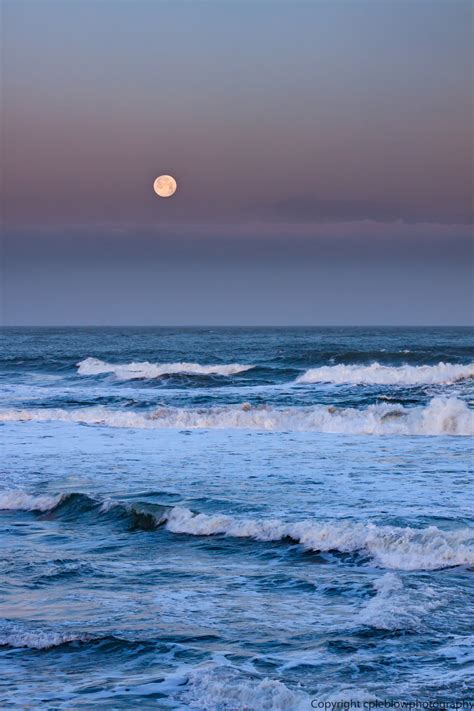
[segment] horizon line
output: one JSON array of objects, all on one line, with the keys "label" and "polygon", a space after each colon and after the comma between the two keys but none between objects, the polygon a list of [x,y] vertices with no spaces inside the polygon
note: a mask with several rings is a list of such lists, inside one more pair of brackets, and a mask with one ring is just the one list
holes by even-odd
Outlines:
[{"label": "horizon line", "polygon": [[380,324],[371,324],[258,324],[254,325],[248,324],[148,324],[68,324],[0,324],[0,329],[18,328],[39,329],[56,328],[60,329],[87,328],[141,328],[145,329],[156,328],[206,329],[210,328],[223,329],[229,328],[242,329],[262,329],[293,328],[297,329],[306,328],[396,328],[404,329],[417,328],[470,328],[474,329],[474,323],[469,324]]}]

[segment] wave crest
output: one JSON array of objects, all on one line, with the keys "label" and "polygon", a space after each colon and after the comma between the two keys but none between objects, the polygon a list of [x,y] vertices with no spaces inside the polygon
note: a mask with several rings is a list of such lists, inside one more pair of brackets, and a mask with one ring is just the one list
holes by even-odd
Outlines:
[{"label": "wave crest", "polygon": [[322,382],[340,384],[369,384],[409,386],[416,385],[451,384],[458,381],[474,377],[474,363],[466,365],[459,365],[441,362],[433,366],[425,365],[417,366],[405,365],[396,367],[388,366],[375,362],[368,366],[348,365],[325,366],[310,369],[298,378],[296,382],[309,384]]},{"label": "wave crest", "polygon": [[426,407],[405,408],[401,405],[386,403],[371,405],[364,409],[330,407],[321,405],[284,408],[248,404],[195,408],[183,408],[163,407],[147,414],[95,407],[72,410],[64,409],[13,409],[0,412],[0,422],[17,421],[36,421],[40,422],[57,421],[125,428],[168,429],[244,429],[265,431],[294,431],[357,435],[455,435],[468,436],[474,434],[474,410],[468,408],[465,402],[456,398],[433,398]]},{"label": "wave crest", "polygon": [[234,363],[230,364],[202,365],[195,363],[184,362],[168,363],[133,362],[126,364],[112,364],[90,356],[77,364],[79,375],[90,376],[110,373],[120,380],[153,379],[168,375],[184,374],[189,375],[214,375],[229,376],[250,370],[253,366]]},{"label": "wave crest", "polygon": [[13,490],[0,493],[0,510],[35,511],[45,512],[54,508],[60,503],[64,495],[32,495],[21,491]]},{"label": "wave crest", "polygon": [[354,522],[319,522],[305,521],[293,523],[285,523],[278,519],[271,520],[239,519],[224,515],[195,514],[186,508],[174,507],[167,516],[166,528],[174,533],[203,536],[220,534],[237,538],[250,538],[260,541],[280,541],[288,539],[300,544],[305,548],[317,552],[337,551],[343,553],[366,551],[380,567],[404,570],[432,570],[462,565],[474,565],[474,531],[463,529],[456,531],[444,531],[434,526],[422,529],[379,526]]}]

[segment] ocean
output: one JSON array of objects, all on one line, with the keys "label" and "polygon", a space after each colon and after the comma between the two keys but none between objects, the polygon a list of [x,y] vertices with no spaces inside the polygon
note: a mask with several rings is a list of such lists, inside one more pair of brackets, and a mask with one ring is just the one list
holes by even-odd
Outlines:
[{"label": "ocean", "polygon": [[461,328],[11,328],[2,330],[0,365],[2,468],[0,495],[1,542],[0,701],[1,709],[196,709],[204,711],[255,711],[351,708],[394,708],[430,702],[432,709],[467,708],[473,700],[474,487],[471,467],[474,424],[474,347],[472,330]]}]

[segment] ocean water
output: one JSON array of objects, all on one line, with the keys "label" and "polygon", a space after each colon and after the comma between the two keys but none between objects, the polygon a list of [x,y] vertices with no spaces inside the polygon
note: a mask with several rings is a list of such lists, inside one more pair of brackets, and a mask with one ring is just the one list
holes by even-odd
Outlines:
[{"label": "ocean water", "polygon": [[473,699],[474,504],[471,436],[474,430],[474,335],[467,329],[171,329],[3,329],[0,366],[2,474],[0,484],[1,566],[0,709],[197,709],[205,711],[303,710],[338,701],[366,707],[368,702],[431,701],[435,709],[456,701],[468,708]]}]

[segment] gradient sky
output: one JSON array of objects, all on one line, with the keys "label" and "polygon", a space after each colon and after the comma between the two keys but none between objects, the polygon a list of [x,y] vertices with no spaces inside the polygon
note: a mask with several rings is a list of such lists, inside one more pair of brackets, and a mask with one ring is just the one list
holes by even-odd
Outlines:
[{"label": "gradient sky", "polygon": [[[170,0],[3,0],[2,60],[3,322],[8,325],[333,324],[466,324],[472,322],[472,4],[466,0]],[[153,178],[165,172],[177,177],[178,193],[165,201],[152,192]]]}]

